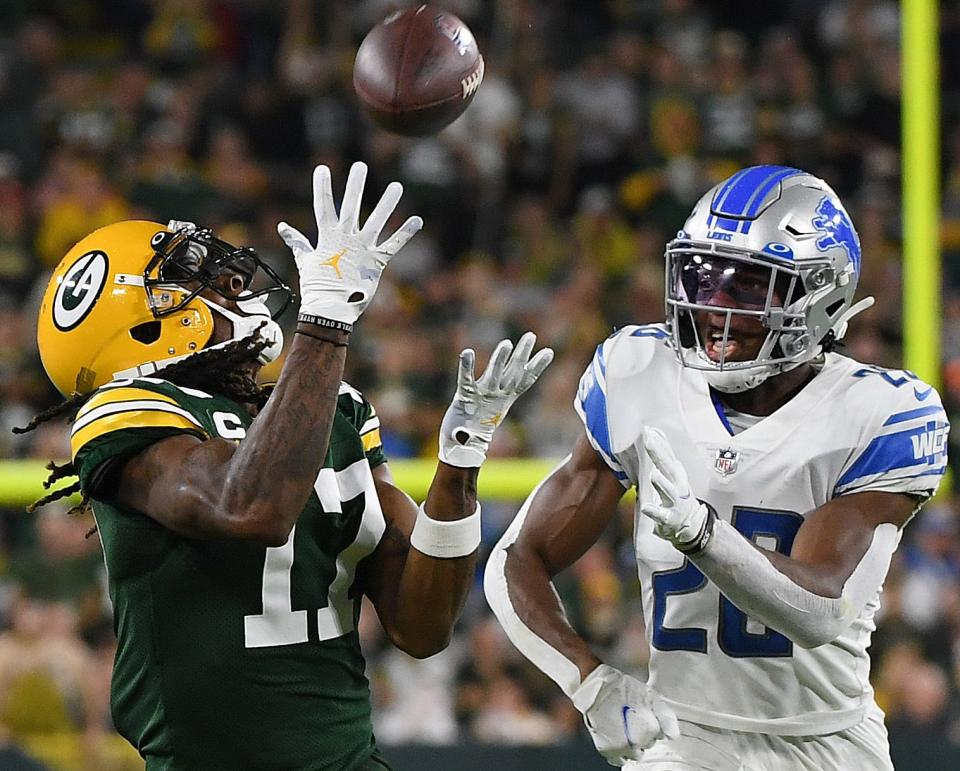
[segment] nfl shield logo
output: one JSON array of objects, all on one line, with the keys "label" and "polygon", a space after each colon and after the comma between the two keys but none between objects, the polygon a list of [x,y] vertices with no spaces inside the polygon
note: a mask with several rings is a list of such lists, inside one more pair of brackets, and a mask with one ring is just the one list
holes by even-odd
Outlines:
[{"label": "nfl shield logo", "polygon": [[740,452],[728,447],[727,449],[718,449],[715,453],[715,462],[714,467],[716,471],[725,477],[733,473],[737,470],[740,456]]}]

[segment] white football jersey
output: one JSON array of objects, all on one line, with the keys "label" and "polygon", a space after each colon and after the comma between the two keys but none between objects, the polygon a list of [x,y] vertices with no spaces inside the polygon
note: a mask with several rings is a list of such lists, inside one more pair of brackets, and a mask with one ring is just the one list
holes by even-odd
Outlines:
[{"label": "white football jersey", "polygon": [[637,488],[634,541],[651,653],[650,682],[683,719],[723,729],[790,735],[827,734],[857,724],[872,700],[867,651],[879,602],[875,597],[839,639],[815,649],[804,649],[740,611],[689,561],[669,543],[654,534],[652,521],[638,512],[642,501],[656,500],[642,448],[641,430],[646,424],[663,430],[686,470],[694,493],[749,540],[787,555],[805,515],[837,496],[866,490],[909,493],[925,499],[934,493],[945,470],[948,424],[938,393],[909,372],[880,369],[831,352],[820,371],[797,395],[771,415],[735,435],[701,373],[681,366],[669,345],[669,335],[661,325],[625,327],[603,342],[582,378],[575,403],[590,442],[625,486]]}]

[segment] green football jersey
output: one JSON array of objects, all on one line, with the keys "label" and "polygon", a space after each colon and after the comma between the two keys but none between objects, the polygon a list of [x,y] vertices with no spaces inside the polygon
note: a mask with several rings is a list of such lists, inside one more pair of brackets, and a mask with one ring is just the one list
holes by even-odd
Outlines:
[{"label": "green football jersey", "polygon": [[241,441],[252,420],[237,402],[155,379],[145,378],[111,383],[97,391],[79,412],[72,428],[72,452],[84,489],[94,491],[92,506],[103,545],[118,642],[111,693],[112,716],[119,732],[138,748],[150,769],[361,769],[375,753],[368,684],[356,629],[361,599],[353,583],[358,562],[373,551],[386,528],[370,470],[385,460],[379,438],[379,421],[371,405],[347,384],[341,386],[328,453],[309,500],[284,546],[268,548],[237,540],[202,541],[180,536],[143,514],[96,499],[96,484],[111,460],[128,457],[164,437],[179,433]]}]

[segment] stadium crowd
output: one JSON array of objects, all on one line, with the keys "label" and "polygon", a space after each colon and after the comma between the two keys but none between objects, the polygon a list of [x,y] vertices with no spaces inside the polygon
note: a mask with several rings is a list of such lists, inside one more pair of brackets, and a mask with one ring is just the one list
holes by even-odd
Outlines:
[{"label": "stadium crowd", "polygon": [[[420,213],[426,228],[390,267],[350,347],[347,378],[378,407],[388,458],[431,456],[462,346],[476,346],[482,361],[498,339],[532,328],[558,359],[498,435],[493,455],[556,457],[582,429],[571,406],[576,384],[598,341],[617,325],[660,321],[663,315],[663,248],[701,192],[743,164],[774,163],[800,166],[826,179],[850,208],[864,247],[861,292],[878,300],[853,326],[846,348],[856,359],[901,367],[901,277],[898,4],[892,0],[787,0],[769,3],[641,0],[583,3],[528,0],[444,0],[476,33],[486,60],[486,78],[466,115],[438,136],[405,140],[377,130],[361,113],[350,86],[353,55],[364,32],[394,4],[380,0],[89,0],[8,0],[0,6],[0,459],[64,459],[69,453],[65,424],[49,423],[22,438],[10,432],[57,399],[39,364],[34,337],[38,303],[49,272],[74,242],[94,228],[124,218],[196,220],[233,242],[252,245],[294,284],[293,262],[274,229],[280,218],[306,230],[311,220],[307,169],[326,162],[341,185],[353,159],[368,161],[373,191],[398,178],[407,189],[397,220]],[[137,756],[111,734],[108,701],[113,635],[97,538],[86,538],[90,523],[54,503],[32,515],[15,506],[0,510],[0,738],[56,767],[137,768]],[[488,611],[478,584],[450,650],[419,663],[386,644],[373,613],[362,614],[361,629],[374,695],[375,728],[380,742],[554,744],[575,740],[582,728],[580,717],[560,691],[517,655]],[[876,690],[896,743],[903,734],[960,745],[960,501],[943,494],[908,527],[885,588],[873,649]],[[642,674],[648,657],[631,544],[632,513],[625,506],[618,524],[557,585],[575,624],[615,665]],[[957,425],[960,418],[960,46],[943,45],[943,396]],[[492,546],[519,503],[484,501],[485,546]],[[941,8],[944,41],[960,34],[960,5],[948,1]],[[953,477],[960,468],[959,430],[953,436]]]}]

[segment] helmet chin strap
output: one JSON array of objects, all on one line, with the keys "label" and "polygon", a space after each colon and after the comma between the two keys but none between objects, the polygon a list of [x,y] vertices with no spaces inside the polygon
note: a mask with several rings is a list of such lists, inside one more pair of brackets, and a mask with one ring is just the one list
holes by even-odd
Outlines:
[{"label": "helmet chin strap", "polygon": [[[809,357],[798,360],[746,369],[726,370],[705,369],[701,371],[710,386],[724,393],[739,393],[755,388],[772,376],[786,372],[822,354],[822,348],[818,345]],[[842,314],[833,325],[834,337],[837,341],[845,335],[850,320],[856,315],[870,308],[875,302],[875,297],[868,296],[855,303]],[[715,364],[699,349],[696,355],[700,360],[709,365]]]},{"label": "helmet chin strap", "polygon": [[233,333],[231,338],[223,342],[210,346],[206,350],[219,348],[255,333],[263,340],[270,344],[259,353],[258,361],[262,364],[267,364],[277,359],[282,351],[283,343],[283,334],[279,324],[271,318],[270,310],[261,298],[239,299],[237,305],[243,313],[239,314],[202,297],[199,297],[210,309],[226,318],[232,323]]},{"label": "helmet chin strap", "polygon": [[838,340],[842,339],[846,333],[849,322],[854,316],[868,309],[874,305],[876,299],[872,296],[867,296],[854,304],[842,314],[835,324],[833,328],[835,332],[835,339]]},{"label": "helmet chin strap", "polygon": [[[726,370],[702,370],[702,374],[710,386],[723,393],[738,393],[752,389],[758,386],[770,377],[782,371],[776,364],[748,369]],[[709,361],[702,353],[698,353],[704,360]]]},{"label": "helmet chin strap", "polygon": [[[278,357],[283,348],[283,336],[281,328],[271,317],[269,309],[261,299],[239,300],[236,305],[247,315],[238,314],[201,297],[199,299],[214,311],[227,318],[233,325],[233,336],[227,340],[204,349],[209,350],[221,348],[232,342],[256,333],[270,344],[258,355],[258,361],[262,364],[270,363]],[[113,373],[113,379],[147,377],[169,365],[194,355],[191,353],[159,360],[146,362],[128,369]]]},{"label": "helmet chin strap", "polygon": [[133,367],[115,372],[111,375],[113,380],[124,379],[132,379],[149,377],[165,367],[169,365],[187,358],[195,354],[192,353],[154,361],[149,361]]},{"label": "helmet chin strap", "polygon": [[[797,366],[802,362],[783,361],[743,368],[725,369],[713,369],[716,365],[701,348],[697,353],[697,357],[710,368],[703,370],[704,377],[711,386],[717,390],[726,393],[740,393],[757,387],[771,377],[790,370]],[[771,335],[766,340],[758,353],[756,358],[767,358],[775,347],[779,336]]]}]

